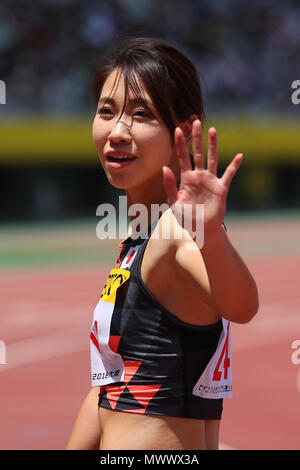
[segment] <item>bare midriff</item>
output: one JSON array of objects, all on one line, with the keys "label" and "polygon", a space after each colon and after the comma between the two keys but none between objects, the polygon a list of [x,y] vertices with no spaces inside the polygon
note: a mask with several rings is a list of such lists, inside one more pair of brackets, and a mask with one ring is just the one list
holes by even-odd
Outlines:
[{"label": "bare midriff", "polygon": [[101,432],[100,450],[195,450],[218,449],[219,420],[207,420],[150,415],[144,415],[128,412],[111,410],[103,407],[99,407],[99,416]]}]

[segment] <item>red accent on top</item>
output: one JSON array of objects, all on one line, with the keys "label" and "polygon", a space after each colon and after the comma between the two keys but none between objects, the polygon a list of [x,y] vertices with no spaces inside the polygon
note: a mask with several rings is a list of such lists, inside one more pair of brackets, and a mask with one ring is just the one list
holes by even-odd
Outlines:
[{"label": "red accent on top", "polygon": [[117,267],[118,269],[121,264],[121,258],[120,260],[122,250],[123,248],[123,243],[124,243],[126,239],[122,240],[119,244],[119,253],[118,257],[117,262],[114,267],[116,269]]},{"label": "red accent on top", "polygon": [[128,384],[134,376],[139,368],[142,362],[140,361],[124,361],[125,369],[124,375],[124,379],[125,385],[120,386],[108,385],[104,386],[106,393],[107,398],[112,408],[115,409],[118,401],[123,391],[127,387],[130,392],[134,397],[144,408],[140,408],[124,410],[122,411],[129,411],[135,413],[144,414],[151,400],[158,391],[161,388],[162,384],[147,385],[128,385]]},{"label": "red accent on top", "polygon": [[110,348],[113,352],[117,353],[118,346],[121,338],[121,336],[115,336],[111,335],[109,339],[109,346]]},{"label": "red accent on top", "polygon": [[101,352],[98,341],[92,332],[91,331],[90,338],[91,340],[94,344],[98,350],[101,355]]},{"label": "red accent on top", "polygon": [[127,260],[125,264],[128,264],[131,259],[135,253],[137,251],[133,250],[131,254]]}]

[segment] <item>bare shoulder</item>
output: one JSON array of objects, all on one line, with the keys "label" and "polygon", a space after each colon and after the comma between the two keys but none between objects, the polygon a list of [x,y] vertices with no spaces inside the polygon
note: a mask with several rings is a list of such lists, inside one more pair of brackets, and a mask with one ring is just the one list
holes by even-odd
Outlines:
[{"label": "bare shoulder", "polygon": [[195,265],[204,267],[203,259],[200,251],[189,235],[179,224],[171,209],[167,209],[161,216],[153,232],[147,245],[143,261],[144,267],[144,272],[154,270],[158,271],[158,268],[164,268],[163,271],[172,269],[174,275],[181,274],[182,267],[189,264],[182,261],[188,259],[190,262],[192,259]]},{"label": "bare shoulder", "polygon": [[177,246],[172,236],[167,236],[166,229],[166,222],[169,210],[166,210],[160,218],[147,244],[143,258],[141,268],[142,278],[147,287],[152,289],[155,293],[157,291],[156,286],[162,286],[166,283],[166,279],[170,278],[170,275],[176,254]]},{"label": "bare shoulder", "polygon": [[[192,240],[178,223],[170,208],[163,213],[152,234],[146,248],[142,262],[141,270],[142,280],[146,286],[162,305],[182,320],[194,324],[206,324],[216,322],[220,317],[215,306],[211,293],[206,268],[201,253]],[[193,245],[195,249],[191,249]]]}]

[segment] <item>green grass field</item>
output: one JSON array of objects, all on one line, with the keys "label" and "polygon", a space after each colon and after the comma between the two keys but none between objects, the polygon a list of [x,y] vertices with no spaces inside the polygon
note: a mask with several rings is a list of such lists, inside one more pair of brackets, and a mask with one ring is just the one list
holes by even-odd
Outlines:
[{"label": "green grass field", "polygon": [[[97,238],[96,231],[98,219],[93,220],[77,220],[70,222],[15,224],[0,225],[0,267],[7,268],[26,266],[43,266],[90,263],[111,264],[115,261],[119,251],[119,240],[101,240]],[[230,239],[239,251],[246,256],[294,255],[300,252],[299,238],[300,234],[300,212],[289,211],[284,213],[280,212],[264,212],[241,215],[232,213],[227,215],[225,221]]]}]

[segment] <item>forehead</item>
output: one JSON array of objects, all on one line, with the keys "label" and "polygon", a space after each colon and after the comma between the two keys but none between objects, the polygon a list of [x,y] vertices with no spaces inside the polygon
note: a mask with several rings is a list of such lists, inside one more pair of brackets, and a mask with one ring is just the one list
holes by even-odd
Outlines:
[{"label": "forehead", "polygon": [[152,102],[150,95],[147,92],[143,83],[136,74],[133,74],[134,78],[134,83],[133,83],[127,79],[127,90],[126,90],[124,74],[121,69],[114,69],[109,75],[105,81],[102,88],[100,97],[108,97],[112,98],[118,96],[124,99],[127,94],[127,100],[132,100],[137,98],[144,99],[148,101]]}]

